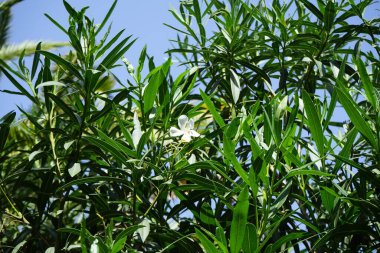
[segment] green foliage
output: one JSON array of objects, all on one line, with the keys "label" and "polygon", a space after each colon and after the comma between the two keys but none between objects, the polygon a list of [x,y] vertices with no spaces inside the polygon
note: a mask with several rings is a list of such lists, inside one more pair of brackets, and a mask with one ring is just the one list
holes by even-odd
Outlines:
[{"label": "green foliage", "polygon": [[[116,6],[116,0],[99,25],[85,15],[86,9],[76,10],[64,1],[64,5],[69,15],[69,27],[65,28],[48,15],[49,19],[68,36],[73,51],[63,56],[44,51],[40,43],[36,48],[32,66],[26,67],[22,57],[15,68],[0,60],[0,69],[17,90],[7,92],[24,96],[32,102],[31,108],[16,119],[15,113],[11,112],[0,118],[0,248],[2,252],[193,252],[371,252],[380,246],[380,143],[380,102],[379,19],[367,20],[363,17],[364,8],[372,6],[372,1],[297,1],[279,2],[227,0],[180,1],[178,10],[171,10],[179,26],[167,24],[178,31],[177,45],[169,51],[169,59],[158,67],[143,47],[136,68],[124,56],[134,42],[131,36],[122,38],[123,30],[112,37],[106,24]],[[178,59],[187,69],[176,77],[172,77],[173,58]],[[129,78],[119,78],[111,72],[120,64],[121,59]],[[352,18],[362,23],[351,23]]]}]

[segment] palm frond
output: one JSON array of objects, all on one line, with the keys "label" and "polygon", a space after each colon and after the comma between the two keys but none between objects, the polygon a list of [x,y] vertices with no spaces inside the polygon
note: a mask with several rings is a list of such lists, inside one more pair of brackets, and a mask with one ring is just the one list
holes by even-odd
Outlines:
[{"label": "palm frond", "polygon": [[[2,47],[0,47],[0,59],[5,60],[10,60],[19,56],[24,52],[24,56],[30,55],[34,53],[38,43],[40,43],[36,41],[26,41],[19,44],[6,45]],[[67,42],[43,42],[40,49],[47,50],[60,47],[68,46],[70,44]]]}]

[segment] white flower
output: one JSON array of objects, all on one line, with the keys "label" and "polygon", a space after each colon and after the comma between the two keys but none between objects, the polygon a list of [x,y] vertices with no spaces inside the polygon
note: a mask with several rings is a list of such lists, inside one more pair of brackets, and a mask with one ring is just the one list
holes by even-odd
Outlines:
[{"label": "white flower", "polygon": [[177,137],[182,136],[181,140],[184,142],[189,142],[191,141],[191,137],[198,137],[201,135],[200,134],[193,130],[194,126],[194,122],[191,118],[190,121],[187,116],[183,115],[181,115],[178,119],[178,125],[180,129],[178,129],[175,127],[171,127],[170,130],[170,136],[175,137]]},{"label": "white flower", "polygon": [[93,253],[98,253],[99,251],[98,243],[98,239],[95,239],[91,245],[90,252]]},{"label": "white flower", "polygon": [[193,154],[191,154],[191,155],[188,160],[188,161],[190,165],[195,163],[196,161],[196,156]]},{"label": "white flower", "polygon": [[135,147],[137,148],[137,146],[142,136],[141,126],[139,121],[138,118],[137,110],[135,110],[134,115],[133,124],[134,122],[134,129],[132,133],[132,139]]}]

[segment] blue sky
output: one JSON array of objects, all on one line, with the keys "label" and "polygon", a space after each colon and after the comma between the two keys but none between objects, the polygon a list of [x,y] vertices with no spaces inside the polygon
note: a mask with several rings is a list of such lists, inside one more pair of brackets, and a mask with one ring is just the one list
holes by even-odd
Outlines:
[{"label": "blue sky", "polygon": [[[131,0],[124,0],[119,1],[109,21],[112,25],[112,35],[125,28],[124,37],[128,36],[132,34],[134,38],[139,38],[125,56],[133,63],[137,61],[141,50],[146,44],[148,47],[148,54],[154,56],[156,64],[162,63],[165,59],[165,52],[170,46],[169,39],[174,39],[177,33],[162,23],[177,24],[169,11],[170,8],[178,8],[178,1],[174,0],[145,0],[141,1]],[[43,41],[67,41],[66,35],[62,32],[43,15],[47,13],[65,27],[67,27],[68,21],[68,15],[61,0],[25,0],[13,7],[13,17],[11,25],[10,35],[8,43],[20,43],[26,40]],[[95,19],[95,23],[100,23],[113,1],[76,0],[67,0],[77,10],[85,6],[90,6],[86,13],[90,17]],[[29,103],[21,96],[5,94],[0,92],[0,118],[9,111],[13,110],[17,110],[16,104],[27,110]],[[6,78],[1,78],[0,90],[5,89],[15,90]]]},{"label": "blue sky", "polygon": [[[178,24],[169,11],[170,8],[178,8],[178,0],[119,0],[119,1],[109,22],[112,22],[112,33],[114,34],[123,29],[125,29],[124,37],[133,34],[133,38],[139,38],[125,56],[134,64],[138,59],[140,51],[144,45],[148,45],[148,53],[154,56],[156,64],[162,63],[166,57],[164,53],[170,46],[169,40],[176,38],[176,32],[162,24],[167,23],[175,26]],[[61,0],[25,0],[13,7],[13,17],[10,34],[9,43],[19,43],[26,40],[43,41],[67,41],[65,35],[43,15],[46,13],[53,17],[65,27],[67,27],[68,16]],[[95,19],[95,23],[100,23],[113,1],[75,0],[67,0],[75,9],[79,9],[85,6],[91,6],[87,11],[88,16]],[[16,105],[28,110],[29,104],[25,98],[20,96],[6,94],[0,92],[0,118],[9,111],[14,110],[18,111]],[[380,5],[377,1],[370,9],[366,10],[366,18],[378,18],[380,11]],[[5,89],[15,90],[6,78],[1,78],[0,86],[0,90]],[[123,75],[120,78],[125,80]]]}]

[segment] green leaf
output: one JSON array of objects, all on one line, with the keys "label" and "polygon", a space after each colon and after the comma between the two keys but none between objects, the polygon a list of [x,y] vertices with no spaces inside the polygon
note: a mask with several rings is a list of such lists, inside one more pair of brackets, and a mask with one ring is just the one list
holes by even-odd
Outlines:
[{"label": "green leaf", "polygon": [[328,0],[327,4],[325,8],[324,15],[324,27],[327,32],[330,32],[332,27],[333,27],[335,18],[336,16],[335,5],[334,1],[330,0]]},{"label": "green leaf", "polygon": [[372,181],[376,183],[374,184],[380,184],[380,178],[367,167],[365,166],[363,166],[356,162],[352,159],[333,154],[334,157],[347,164],[361,171],[363,176],[369,181]]},{"label": "green leaf", "polygon": [[[291,233],[284,236],[283,236],[277,240],[276,241],[272,246],[272,251],[270,252],[277,252],[276,250],[280,248],[281,248],[282,245],[286,245],[289,242],[293,240],[299,240],[304,237],[308,235],[308,233],[302,232],[297,232],[295,233]],[[290,245],[292,245],[291,243]]]},{"label": "green leaf", "polygon": [[233,69],[230,69],[230,86],[234,103],[236,104],[239,98],[240,94],[240,88],[241,90],[240,83],[240,79],[238,75],[237,75]]},{"label": "green leaf", "polygon": [[[144,108],[144,112],[147,113],[152,109],[157,95],[158,90],[160,86],[165,78],[163,71],[161,69],[153,75],[150,79],[148,84],[145,89],[143,94]],[[158,67],[161,68],[161,67],[162,66]]]},{"label": "green leaf", "polygon": [[249,189],[247,185],[240,193],[238,198],[237,203],[233,211],[233,217],[231,226],[230,237],[230,247],[231,253],[239,253],[241,249],[243,244],[248,215],[249,203]]},{"label": "green leaf", "polygon": [[83,218],[81,223],[80,238],[80,243],[82,251],[82,253],[87,253],[86,239],[89,237],[89,233],[86,228],[86,219]]},{"label": "green leaf", "polygon": [[21,108],[22,107],[17,106],[17,107],[22,113],[22,114],[26,116],[30,122],[32,122],[35,127],[39,130],[43,130],[44,128],[38,123],[37,118],[33,115],[28,113]]},{"label": "green leaf", "polygon": [[121,103],[122,101],[130,96],[130,90],[128,89],[122,89],[112,100],[112,101],[107,102],[105,106],[104,106],[102,110],[95,113],[93,115],[88,121],[89,122],[93,122],[100,119],[104,116],[109,114],[113,107],[114,106]]},{"label": "green leaf", "polygon": [[283,97],[280,102],[276,110],[275,115],[275,119],[278,120],[283,117],[284,114],[286,110],[288,100],[288,96],[287,95]]},{"label": "green leaf", "polygon": [[243,168],[239,161],[237,159],[235,153],[235,146],[230,138],[224,132],[223,137],[223,145],[224,155],[232,164],[235,170],[242,179],[242,180],[248,184],[249,184],[249,181],[247,173]]},{"label": "green leaf", "polygon": [[65,9],[66,9],[70,16],[76,19],[78,15],[78,14],[75,10],[69,3],[64,0],[63,2],[64,4]]},{"label": "green leaf", "polygon": [[331,99],[329,104],[327,114],[325,118],[324,126],[323,127],[323,131],[325,131],[329,125],[331,118],[333,115],[336,108],[337,100],[337,96],[336,89],[333,89],[333,91],[331,95]]},{"label": "green leaf", "polygon": [[38,103],[37,99],[30,94],[13,76],[2,66],[2,65],[6,64],[0,60],[0,73],[3,73],[12,83],[21,93],[27,97],[33,102],[37,104]]},{"label": "green leaf", "polygon": [[80,230],[78,229],[73,228],[69,228],[65,227],[67,228],[61,228],[57,229],[57,232],[62,233],[66,233],[73,234],[79,236],[80,236]]},{"label": "green leaf", "polygon": [[137,78],[140,83],[141,77],[141,73],[143,69],[147,53],[146,54],[147,48],[146,44],[141,51],[138,62],[138,65],[136,71]]},{"label": "green leaf", "polygon": [[328,191],[326,190],[329,190],[334,191],[329,188],[324,186],[320,186],[323,188],[318,192],[320,192],[323,206],[325,207],[327,211],[331,214],[334,208],[334,206],[335,196]]},{"label": "green leaf", "polygon": [[121,251],[123,248],[129,235],[133,234],[136,231],[140,228],[144,228],[143,227],[142,225],[132,225],[134,226],[130,226],[122,231],[122,232],[118,234],[112,247],[112,253],[116,253]]},{"label": "green leaf", "polygon": [[252,253],[256,252],[256,251],[258,244],[257,231],[255,225],[248,223],[247,222],[244,237],[243,244],[242,248],[244,253]]},{"label": "green leaf", "polygon": [[[285,179],[292,178],[290,177],[301,175],[322,176],[323,177],[335,177],[336,175],[316,170],[304,169],[292,169],[285,177]],[[308,165],[310,166],[309,163]]]},{"label": "green leaf", "polygon": [[220,226],[219,225],[216,229],[216,237],[219,242],[223,244],[226,249],[228,246],[227,241],[225,236],[225,232],[223,228]]},{"label": "green leaf", "polygon": [[31,161],[39,154],[44,152],[40,150],[36,150],[36,151],[31,152],[28,157],[28,161]]},{"label": "green leaf", "polygon": [[101,57],[111,46],[115,43],[122,34],[124,31],[124,29],[119,32],[105,45],[96,53],[95,59],[97,59]]},{"label": "green leaf", "polygon": [[66,115],[66,116],[70,117],[73,122],[78,123],[79,123],[77,118],[72,109],[68,106],[66,104],[61,98],[51,93],[46,93],[46,97],[47,96],[52,100],[54,101],[56,105],[60,107],[64,112]]},{"label": "green leaf", "polygon": [[70,38],[70,43],[74,49],[79,60],[84,60],[84,55],[82,47],[82,45],[79,38],[78,37],[75,27],[72,25],[71,25],[68,30],[69,40]]},{"label": "green leaf", "polygon": [[193,0],[194,11],[194,15],[196,19],[198,26],[200,34],[202,44],[201,45],[201,46],[205,46],[206,40],[206,32],[204,27],[202,23],[202,17],[201,10],[199,5],[199,1],[197,0]]},{"label": "green leaf", "polygon": [[207,253],[219,253],[218,249],[215,246],[207,237],[207,236],[202,233],[199,229],[195,228],[195,231],[198,238],[201,242],[202,246],[205,248],[206,252]]},{"label": "green leaf", "polygon": [[42,87],[51,86],[66,86],[66,85],[60,82],[54,81],[46,81],[48,82],[44,82],[39,84],[35,87],[37,89]]},{"label": "green leaf", "polygon": [[263,79],[269,84],[273,83],[272,82],[270,78],[265,71],[246,60],[242,60],[241,64],[246,67],[253,70],[257,75]]},{"label": "green leaf", "polygon": [[8,113],[0,119],[0,152],[2,151],[6,143],[7,138],[9,134],[10,129],[10,125],[13,121],[15,119],[16,113],[12,111]]},{"label": "green leaf", "polygon": [[363,115],[366,115],[359,107],[351,97],[348,93],[344,87],[338,87],[337,90],[338,97],[340,102],[344,108],[350,119],[354,125],[365,138],[371,143],[372,147],[376,149],[377,147],[377,139],[374,133],[369,125],[363,117]]},{"label": "green leaf", "polygon": [[100,66],[96,69],[101,71],[103,69],[109,69],[123,56],[134,43],[137,40],[135,39],[129,43],[125,46],[124,46],[131,37],[132,36],[130,36],[123,40],[111,50],[108,54],[99,65]]},{"label": "green leaf", "polygon": [[274,213],[278,213],[276,212],[280,209],[287,199],[291,191],[292,182],[290,180],[285,187],[281,192],[279,195],[271,205],[271,211]]},{"label": "green leaf", "polygon": [[119,113],[116,109],[115,105],[113,103],[112,108],[112,110],[117,119],[118,125],[119,126],[121,131],[123,134],[123,136],[125,139],[129,144],[129,145],[133,147],[134,145],[131,133],[128,130],[125,126],[125,125],[121,118]]},{"label": "green leaf", "polygon": [[323,134],[321,121],[319,117],[319,115],[316,108],[313,103],[308,93],[304,90],[302,92],[302,97],[304,102],[304,106],[308,119],[308,126],[311,132],[311,134],[316,144],[319,154],[320,158],[324,156],[324,136]]},{"label": "green leaf", "polygon": [[117,0],[115,0],[112,5],[108,11],[106,15],[102,20],[102,22],[97,28],[95,32],[95,36],[99,33],[107,22],[113,11],[117,3]]},{"label": "green leaf", "polygon": [[317,7],[310,2],[306,0],[300,0],[300,2],[302,2],[308,10],[310,10],[319,20],[323,21],[324,18],[322,13],[321,13]]},{"label": "green leaf", "polygon": [[120,150],[120,146],[114,140],[110,139],[102,140],[92,136],[85,136],[83,138],[95,146],[96,146],[103,150],[103,151],[111,153],[116,160],[122,164],[124,164],[128,161],[128,157],[125,154],[125,153]]},{"label": "green leaf", "polygon": [[377,99],[373,85],[367,72],[367,70],[361,58],[356,58],[358,59],[353,58],[353,60],[358,69],[359,74],[362,85],[366,95],[368,101],[369,101],[373,108],[378,108],[379,102]]},{"label": "green leaf", "polygon": [[67,61],[63,58],[47,51],[40,50],[42,51],[38,51],[38,52],[51,60],[70,73],[77,77],[78,79],[83,80],[83,78],[79,71],[77,70],[76,66],[71,63]]},{"label": "green leaf", "polygon": [[220,194],[224,194],[230,190],[227,188],[222,184],[214,180],[212,180],[200,175],[191,173],[185,173],[181,175],[175,178],[175,179],[179,181],[182,180],[188,180],[194,183],[198,186],[202,187],[202,189],[206,189],[212,192],[214,192]]},{"label": "green leaf", "polygon": [[63,32],[66,34],[68,34],[64,27],[58,23],[58,22],[49,15],[45,13],[44,15],[56,26]]},{"label": "green leaf", "polygon": [[199,90],[202,98],[208,109],[212,115],[214,119],[219,126],[219,127],[223,128],[226,124],[225,124],[223,119],[220,115],[218,111],[216,109],[213,103],[209,97],[209,96],[205,94],[202,90]]},{"label": "green leaf", "polygon": [[205,224],[209,225],[216,226],[216,223],[215,216],[211,207],[209,203],[205,202],[204,202],[201,207],[200,212],[200,220]]},{"label": "green leaf", "polygon": [[21,242],[15,246],[11,253],[15,253],[19,252],[19,250],[28,242],[25,240]]},{"label": "green leaf", "polygon": [[[348,159],[351,154],[352,148],[358,133],[358,129],[354,128],[346,135],[346,141],[343,146],[342,150],[339,152],[339,156]],[[343,162],[343,161],[339,159],[335,161],[334,171],[336,174],[338,170],[342,168],[341,166]]]},{"label": "green leaf", "polygon": [[40,57],[39,51],[41,50],[41,43],[43,42],[39,42],[37,45],[34,56],[33,61],[33,63],[31,73],[31,79],[33,80],[34,77],[37,69]]}]

